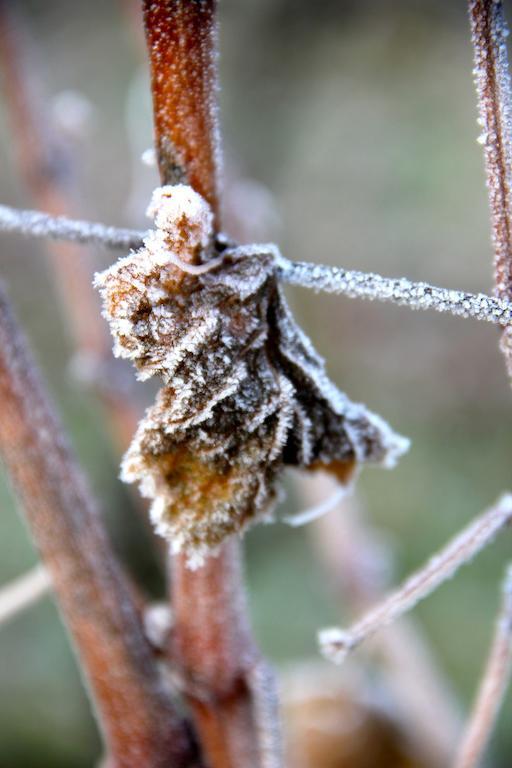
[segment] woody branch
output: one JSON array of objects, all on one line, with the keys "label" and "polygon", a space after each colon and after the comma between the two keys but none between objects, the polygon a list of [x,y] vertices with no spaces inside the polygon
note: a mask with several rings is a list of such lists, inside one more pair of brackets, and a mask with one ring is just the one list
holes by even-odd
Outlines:
[{"label": "woody branch", "polygon": [[[495,291],[498,296],[508,299],[512,297],[512,131],[511,85],[506,41],[508,31],[501,0],[469,0],[469,11],[475,68],[474,72],[477,91],[480,125],[483,131],[479,140],[483,145],[491,218],[491,225],[494,256]],[[511,635],[511,572],[509,566],[503,587],[503,600],[488,658],[480,683],[479,689],[454,765],[458,768],[476,768],[480,765],[486,747],[491,737],[510,678],[512,648]],[[509,378],[512,384],[512,330],[508,326],[502,333],[500,347],[505,359]]]},{"label": "woody branch", "polygon": [[[174,622],[172,636],[171,659],[180,665],[186,695],[206,757],[213,768],[269,768],[280,765],[280,748],[277,732],[276,700],[272,678],[251,637],[244,593],[239,541],[233,538],[223,544],[217,556],[209,557],[203,566],[194,571],[188,569],[184,555],[174,556],[171,566],[171,585]],[[147,45],[150,57],[156,148],[162,184],[187,182],[206,199],[214,213],[217,230],[220,221],[218,180],[219,149],[216,96],[217,89],[215,0],[192,4],[184,0],[146,0],[143,5]]]},{"label": "woody branch", "polygon": [[[392,278],[366,272],[319,264],[291,261],[279,255],[274,245],[252,246],[261,251],[271,248],[276,251],[276,266],[280,279],[288,284],[359,299],[389,303],[415,310],[430,310],[449,314],[459,317],[476,319],[505,327],[512,322],[512,301],[482,293],[476,294],[459,289],[452,289],[421,282],[414,282],[404,277]],[[122,229],[95,222],[70,219],[64,216],[55,217],[38,211],[21,210],[0,204],[0,231],[15,233],[38,238],[51,238],[69,240],[78,243],[91,243],[114,249],[136,250],[142,247],[147,231]]]},{"label": "woody branch", "polygon": [[16,491],[33,537],[50,575],[64,619],[72,636],[97,708],[111,763],[116,768],[162,768],[169,765],[186,767],[195,765],[192,747],[181,719],[163,688],[158,669],[143,631],[138,606],[133,593],[112,552],[94,501],[61,429],[2,288],[0,294],[0,398],[3,406],[0,424],[0,452]]}]

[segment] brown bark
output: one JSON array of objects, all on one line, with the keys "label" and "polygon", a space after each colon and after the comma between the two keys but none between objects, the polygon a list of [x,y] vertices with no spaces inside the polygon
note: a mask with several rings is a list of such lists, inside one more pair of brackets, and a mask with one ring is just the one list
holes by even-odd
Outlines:
[{"label": "brown bark", "polygon": [[[220,548],[219,554],[194,571],[187,567],[184,557],[176,557],[172,563],[173,639],[171,658],[181,670],[184,688],[207,760],[213,768],[268,768],[281,765],[276,697],[272,675],[262,660],[251,636],[244,594],[239,541],[233,537]],[[215,214],[217,230],[220,225],[218,186],[219,146],[217,137],[215,0],[194,1],[184,0],[143,0],[146,36],[150,58],[157,155],[162,183],[188,183],[207,200]]]},{"label": "brown bark", "polygon": [[0,293],[0,401],[2,405],[0,424],[0,451],[22,506],[32,535],[51,576],[62,614],[74,641],[85,677],[93,695],[112,764],[117,768],[174,768],[194,765],[192,747],[183,723],[167,693],[163,689],[158,670],[145,637],[132,591],[115,559],[87,484],[67,443],[2,289]]},{"label": "brown bark", "polygon": [[219,204],[217,178],[219,170],[219,146],[217,121],[216,36],[215,18],[216,0],[159,0],[155,2],[143,1],[146,38],[150,56],[156,149],[163,184],[188,183],[206,199],[216,214],[218,225]]}]

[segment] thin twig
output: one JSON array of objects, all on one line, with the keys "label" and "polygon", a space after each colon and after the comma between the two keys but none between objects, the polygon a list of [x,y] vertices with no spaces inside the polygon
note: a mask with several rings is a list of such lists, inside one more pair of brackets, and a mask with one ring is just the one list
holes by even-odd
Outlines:
[{"label": "thin twig", "polygon": [[512,566],[508,566],[502,589],[503,594],[502,603],[496,626],[495,633],[470,720],[454,764],[454,768],[475,768],[479,766],[492,732],[509,682],[512,663]]},{"label": "thin twig", "polygon": [[[181,665],[185,689],[205,755],[212,768],[279,768],[282,761],[274,682],[251,637],[244,592],[239,540],[232,538],[223,544],[217,556],[209,558],[201,568],[191,572],[183,556],[174,557],[171,568],[172,608],[174,618],[171,657]],[[147,47],[150,60],[157,155],[162,183],[187,182],[208,201],[214,214],[217,230],[220,218],[217,180],[220,158],[217,124],[216,25],[216,0],[191,3],[187,0],[143,0]]]},{"label": "thin twig", "polygon": [[[460,730],[461,720],[457,705],[446,681],[421,633],[413,621],[403,619],[376,636],[371,648],[382,662],[380,671],[407,721],[407,733],[418,745],[428,764],[447,765],[453,753],[453,744]],[[365,510],[356,494],[349,494],[333,510],[309,527],[318,557],[336,597],[352,615],[359,615],[384,598],[387,590],[391,556],[385,544],[366,522]],[[320,474],[310,478],[299,478],[301,495],[313,503],[318,501],[318,496],[326,497],[336,489],[335,482],[330,476]]]},{"label": "thin twig", "polygon": [[280,271],[281,279],[287,283],[330,293],[344,294],[348,297],[393,303],[414,310],[432,310],[448,313],[455,316],[476,319],[504,326],[509,325],[512,319],[512,302],[481,294],[474,294],[464,291],[444,288],[421,282],[413,282],[405,278],[386,278],[374,273],[346,270],[340,267],[334,267],[304,263],[283,261]]},{"label": "thin twig", "polygon": [[[492,237],[494,249],[495,289],[498,296],[507,299],[512,298],[512,116],[511,83],[506,42],[509,32],[501,0],[469,0],[469,10],[475,67],[474,71],[478,97],[479,119],[483,132],[479,140],[483,147],[491,216]],[[477,768],[491,736],[508,682],[512,660],[512,567],[508,568],[503,587],[503,603],[486,665],[472,714],[454,764],[456,768]],[[512,384],[512,327],[508,326],[502,333],[500,347],[505,359],[509,379]]]},{"label": "thin twig", "polygon": [[93,222],[71,219],[65,216],[53,216],[49,214],[31,210],[22,210],[0,204],[0,231],[16,233],[35,238],[65,240],[82,244],[92,244],[114,249],[129,250],[136,250],[142,246],[143,238],[149,233],[135,230],[124,229]]},{"label": "thin twig", "polygon": [[499,532],[512,521],[512,494],[504,494],[496,504],[481,515],[429,560],[426,565],[413,574],[397,589],[347,630],[332,628],[322,630],[319,637],[321,648],[325,656],[337,663],[341,663],[347,655],[367,638],[411,609],[448,579],[452,577],[459,568],[470,561],[474,556],[491,542]]},{"label": "thin twig", "polygon": [[[405,278],[389,278],[376,274],[311,263],[289,261],[279,256],[276,262],[280,279],[286,283],[329,293],[344,295],[350,298],[373,300],[405,306],[413,310],[431,310],[448,313],[454,316],[475,319],[506,327],[512,322],[512,302],[484,294],[475,294],[461,290],[445,288],[422,282],[415,282]],[[148,231],[122,229],[93,222],[72,220],[65,217],[55,217],[35,211],[28,211],[0,205],[0,231],[13,232],[34,237],[66,239],[81,243],[95,243],[112,249],[135,250],[141,248]],[[260,246],[263,250],[269,246]]]},{"label": "thin twig", "polygon": [[33,568],[33,569],[0,588],[0,625],[2,625],[26,610],[51,591],[51,580],[45,567],[39,564]]},{"label": "thin twig", "polygon": [[186,729],[164,689],[143,628],[132,590],[121,571],[109,544],[95,504],[52,408],[2,288],[0,292],[0,399],[2,406],[0,425],[0,452],[16,490],[33,537],[51,577],[63,616],[72,636],[97,706],[109,753],[116,768],[163,768],[167,766],[192,766],[194,758]]}]

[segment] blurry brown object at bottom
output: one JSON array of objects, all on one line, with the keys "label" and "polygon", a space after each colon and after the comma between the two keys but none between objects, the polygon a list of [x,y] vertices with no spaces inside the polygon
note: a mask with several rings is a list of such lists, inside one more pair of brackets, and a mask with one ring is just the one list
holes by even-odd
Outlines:
[{"label": "blurry brown object at bottom", "polygon": [[378,693],[374,692],[359,680],[348,683],[339,679],[333,679],[332,669],[327,672],[321,665],[314,664],[303,668],[294,668],[285,682],[283,713],[287,747],[287,764],[296,768],[442,768],[421,754],[419,749],[408,737],[405,729],[399,718]]}]

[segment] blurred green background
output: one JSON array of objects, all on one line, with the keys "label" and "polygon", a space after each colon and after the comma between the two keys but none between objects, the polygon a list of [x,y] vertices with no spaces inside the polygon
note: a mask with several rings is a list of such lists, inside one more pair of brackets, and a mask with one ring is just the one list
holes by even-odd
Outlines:
[{"label": "blurred green background", "polygon": [[[237,228],[241,209],[251,213],[244,227],[256,239],[275,239],[286,256],[424,280],[460,289],[490,291],[492,278],[487,202],[472,75],[472,58],[465,2],[358,2],[287,0],[223,0],[220,10],[221,115],[224,139],[227,221]],[[394,549],[394,579],[404,575],[511,485],[512,396],[498,349],[497,329],[483,324],[298,290],[287,291],[296,315],[326,358],[331,376],[351,398],[365,402],[412,439],[412,449],[393,473],[365,470],[358,490],[369,518]],[[34,44],[38,73],[45,81],[49,108],[62,113],[63,91],[81,94],[90,105],[83,135],[74,138],[83,217],[135,227],[145,225],[144,209],[157,172],[139,162],[152,137],[147,72],[122,3],[20,0]],[[91,766],[99,753],[99,742],[72,652],[52,601],[46,600],[0,630],[0,767]],[[118,459],[93,396],[75,383],[68,369],[73,350],[40,243],[1,236],[2,272],[81,460],[102,503],[115,546],[144,584],[156,597],[163,595],[163,579],[151,553],[151,542],[117,476]],[[317,655],[315,629],[341,620],[338,603],[315,562],[309,532],[278,525],[261,527],[247,536],[249,594],[255,632],[264,652],[279,666]],[[509,532],[414,612],[464,708],[471,701],[490,637],[511,540]],[[0,583],[20,575],[37,559],[7,483],[0,485]],[[31,207],[16,168],[5,108],[0,100],[0,202]],[[512,753],[512,698],[510,694],[493,744],[494,766],[510,766]],[[287,510],[303,506],[292,490]],[[111,255],[98,251],[99,268]]]}]

